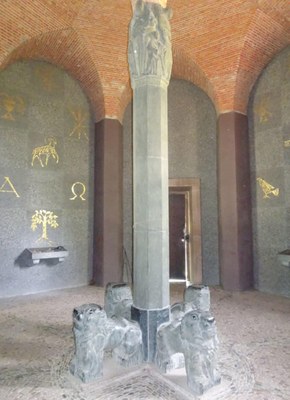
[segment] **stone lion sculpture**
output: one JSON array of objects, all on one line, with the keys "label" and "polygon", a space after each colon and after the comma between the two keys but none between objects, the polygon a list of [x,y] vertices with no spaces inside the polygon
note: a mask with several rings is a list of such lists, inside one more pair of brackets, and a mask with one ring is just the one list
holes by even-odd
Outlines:
[{"label": "stone lion sculpture", "polygon": [[121,317],[116,317],[108,318],[102,307],[96,304],[85,304],[74,309],[73,314],[73,329],[75,345],[75,353],[70,365],[70,372],[84,382],[88,382],[96,379],[102,375],[104,352],[111,352],[113,357],[118,364],[127,367],[140,364],[143,360],[142,334],[139,325],[135,322],[127,320]]},{"label": "stone lion sculpture", "polygon": [[184,315],[183,307],[184,308],[183,303],[176,303],[171,306],[171,321],[161,324],[158,329],[157,334],[156,351],[155,362],[158,367],[161,371],[165,373],[172,369],[175,369],[184,367],[184,357],[182,353],[181,330],[180,331],[181,324],[181,320]]},{"label": "stone lion sculpture", "polygon": [[79,378],[84,382],[88,382],[102,375],[104,349],[108,332],[107,321],[107,317],[105,311],[98,304],[86,304],[73,309],[73,329],[75,345],[75,353],[70,365],[70,372],[75,376]]},{"label": "stone lion sculpture", "polygon": [[125,283],[108,283],[106,287],[105,294],[105,303],[104,308],[106,312],[108,317],[119,316],[125,318],[129,320],[131,319],[131,307],[133,303],[131,288]]},{"label": "stone lion sculpture", "polygon": [[193,393],[199,395],[203,394],[206,390],[219,383],[221,379],[217,367],[217,360],[216,356],[218,344],[218,340],[216,330],[215,318],[207,311],[200,311],[192,310],[185,314],[181,322],[181,338],[183,351],[185,359],[185,365],[187,376],[187,384]]}]

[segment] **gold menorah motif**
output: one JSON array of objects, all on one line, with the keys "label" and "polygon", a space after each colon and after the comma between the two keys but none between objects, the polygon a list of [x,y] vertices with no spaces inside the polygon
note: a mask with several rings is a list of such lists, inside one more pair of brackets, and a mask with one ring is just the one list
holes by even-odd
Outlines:
[{"label": "gold menorah motif", "polygon": [[42,160],[42,156],[45,156],[45,164],[47,167],[49,159],[52,155],[52,158],[56,160],[56,163],[60,162],[59,161],[59,157],[55,147],[57,143],[56,139],[52,137],[53,138],[49,138],[44,142],[49,142],[46,145],[34,148],[32,154],[32,159],[31,164],[33,167],[35,159],[38,159],[42,167],[44,167],[43,161]]},{"label": "gold menorah motif", "polygon": [[277,196],[275,197],[279,196],[279,188],[276,188],[267,182],[263,179],[259,177],[257,180],[263,192],[264,193],[263,198],[270,198],[270,195]]},{"label": "gold menorah motif", "polygon": [[1,119],[9,120],[10,121],[14,121],[15,119],[15,114],[16,112],[23,113],[25,108],[24,100],[19,96],[12,96],[5,93],[0,93],[0,108],[4,109],[4,113],[1,117]]}]

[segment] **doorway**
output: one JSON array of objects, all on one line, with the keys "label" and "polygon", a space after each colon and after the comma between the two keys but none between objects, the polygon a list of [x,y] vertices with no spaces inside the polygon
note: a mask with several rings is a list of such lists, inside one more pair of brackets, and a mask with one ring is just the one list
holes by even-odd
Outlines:
[{"label": "doorway", "polygon": [[194,284],[202,284],[202,278],[201,241],[201,226],[200,203],[200,180],[196,178],[189,179],[169,179],[169,237],[170,259],[170,282],[184,282]]}]

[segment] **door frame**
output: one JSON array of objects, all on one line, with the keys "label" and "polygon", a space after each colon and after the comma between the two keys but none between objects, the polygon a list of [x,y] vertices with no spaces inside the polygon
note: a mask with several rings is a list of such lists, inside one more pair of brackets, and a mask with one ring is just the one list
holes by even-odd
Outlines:
[{"label": "door frame", "polygon": [[186,207],[186,214],[185,218],[189,235],[188,248],[188,255],[187,259],[188,263],[187,268],[188,280],[193,284],[202,284],[202,261],[201,238],[201,213],[200,190],[200,178],[181,178],[179,179],[169,179],[169,193],[184,193],[188,203],[188,207]]}]

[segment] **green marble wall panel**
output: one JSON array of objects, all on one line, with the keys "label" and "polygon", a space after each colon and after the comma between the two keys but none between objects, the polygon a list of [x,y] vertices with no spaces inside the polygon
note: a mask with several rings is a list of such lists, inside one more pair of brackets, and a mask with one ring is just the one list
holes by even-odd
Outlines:
[{"label": "green marble wall panel", "polygon": [[252,91],[249,103],[249,121],[251,166],[254,248],[255,287],[259,290],[290,297],[290,268],[281,265],[277,259],[277,253],[290,247],[290,220],[289,216],[290,198],[290,71],[290,46],[278,55],[262,72]]},{"label": "green marble wall panel", "polygon": [[[94,150],[93,121],[89,103],[78,82],[72,79],[65,71],[45,62],[23,61],[12,65],[0,73],[0,266],[0,297],[4,297],[68,287],[84,285],[91,281],[92,265],[93,201],[93,182]],[[24,248],[57,246],[61,245],[68,249],[69,255],[63,263],[45,262],[28,267],[23,256]],[[56,216],[57,226],[41,222],[32,229],[32,216],[39,210],[51,211]],[[44,224],[48,230],[44,235]]]}]

